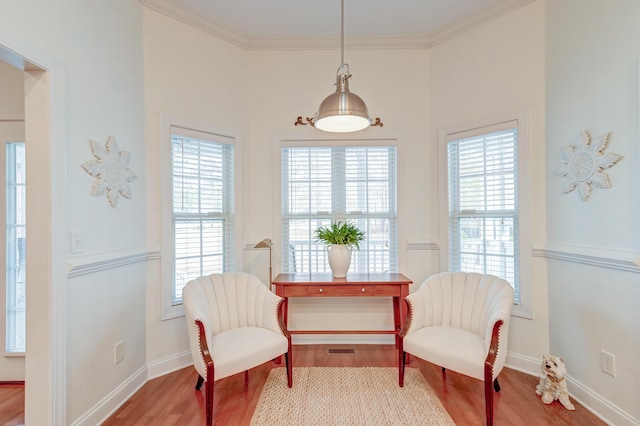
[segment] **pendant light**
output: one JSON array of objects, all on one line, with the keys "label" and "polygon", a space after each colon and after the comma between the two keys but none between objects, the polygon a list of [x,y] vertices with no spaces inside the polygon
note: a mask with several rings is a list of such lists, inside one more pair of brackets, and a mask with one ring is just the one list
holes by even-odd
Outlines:
[{"label": "pendant light", "polygon": [[[383,125],[378,116],[373,125],[371,122],[366,104],[359,96],[349,91],[348,79],[351,77],[348,64],[344,62],[344,0],[341,0],[341,64],[338,69],[336,75],[336,91],[324,99],[320,105],[318,111],[313,118],[306,117],[307,122],[318,129],[329,132],[338,132],[342,133],[362,130],[372,125],[379,126]],[[306,125],[300,115],[294,125]]]}]

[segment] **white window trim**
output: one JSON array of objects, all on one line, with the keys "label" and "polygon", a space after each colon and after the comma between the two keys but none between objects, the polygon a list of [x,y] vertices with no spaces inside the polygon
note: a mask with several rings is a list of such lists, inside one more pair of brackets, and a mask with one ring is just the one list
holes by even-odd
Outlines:
[{"label": "white window trim", "polygon": [[[347,199],[340,194],[334,197],[333,203],[340,198],[346,204],[337,207],[338,211],[331,209],[325,213],[315,212],[308,212],[301,214],[290,212],[286,214],[281,212],[280,217],[283,225],[297,219],[308,219],[312,220],[330,217],[332,221],[341,220],[348,220],[356,222],[362,220],[367,221],[371,218],[372,214],[384,220],[388,220],[393,230],[389,231],[390,245],[388,252],[390,257],[388,266],[391,272],[397,272],[399,267],[397,263],[398,258],[399,246],[397,235],[398,222],[397,207],[397,178],[398,174],[397,145],[387,144],[382,146],[371,144],[361,147],[357,144],[346,144],[342,146],[322,146],[306,144],[299,144],[295,146],[282,146],[283,149],[291,148],[296,149],[316,149],[326,151],[330,150],[332,169],[331,179],[332,183],[332,191],[337,189],[341,190],[347,175],[337,172],[334,168],[338,149],[342,153],[338,156],[345,160],[346,149],[383,149],[388,154],[392,153],[394,174],[389,174],[390,196],[393,196],[393,202],[389,201],[389,210],[383,213],[361,212],[351,212],[345,211]],[[364,261],[361,272],[366,272],[367,268],[375,269],[381,265],[370,264]],[[365,259],[367,250],[366,244],[359,249]],[[283,199],[281,203],[284,209],[287,202]],[[367,178],[374,177],[367,174]],[[282,181],[281,188],[285,185]],[[283,249],[280,254],[285,254]],[[339,167],[343,172],[347,171]],[[283,168],[281,164],[281,173]]]},{"label": "white window trim", "polygon": [[160,181],[161,231],[161,245],[160,249],[161,259],[160,271],[161,291],[161,321],[185,316],[184,304],[173,304],[173,278],[174,270],[173,259],[174,255],[173,244],[173,219],[171,166],[171,127],[179,127],[185,129],[191,129],[196,132],[207,133],[217,135],[234,140],[234,233],[234,253],[231,267],[233,271],[242,257],[242,227],[243,220],[242,205],[242,178],[243,172],[242,168],[243,160],[242,143],[240,135],[236,132],[190,122],[183,120],[169,117],[163,119],[159,140],[161,153]]},{"label": "white window trim", "polygon": [[439,242],[441,250],[440,263],[440,269],[444,271],[449,270],[448,188],[447,135],[465,132],[476,128],[489,127],[495,124],[517,120],[518,136],[518,162],[519,174],[518,179],[519,209],[519,280],[521,301],[519,305],[513,305],[512,316],[533,319],[533,300],[531,283],[532,235],[533,183],[531,167],[533,157],[531,144],[532,136],[532,112],[529,108],[515,113],[507,113],[479,121],[438,130],[439,200],[439,218],[440,238]]},{"label": "white window trim", "polygon": [[[273,188],[272,215],[273,238],[274,246],[278,248],[282,246],[282,197],[281,148],[289,146],[313,146],[330,147],[353,146],[397,146],[396,158],[397,164],[397,201],[398,269],[401,273],[407,264],[407,252],[403,247],[402,241],[408,241],[406,227],[401,224],[407,220],[399,206],[406,205],[408,197],[406,179],[409,178],[401,166],[404,150],[401,142],[405,139],[402,132],[395,130],[388,130],[384,128],[369,128],[359,132],[338,134],[327,133],[313,128],[301,129],[303,130],[274,135],[272,150],[274,161],[272,187]],[[276,248],[273,252],[273,277],[281,272],[282,260],[280,250]]]}]

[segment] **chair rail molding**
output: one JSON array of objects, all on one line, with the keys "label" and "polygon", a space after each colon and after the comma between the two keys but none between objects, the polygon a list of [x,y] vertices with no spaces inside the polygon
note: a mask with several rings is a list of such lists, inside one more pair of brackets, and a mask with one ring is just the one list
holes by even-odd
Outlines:
[{"label": "chair rail molding", "polygon": [[111,251],[77,256],[72,256],[68,258],[68,278],[72,278],[96,273],[141,262],[160,259],[160,248],[152,249],[140,248],[141,249]]},{"label": "chair rail molding", "polygon": [[440,247],[436,239],[426,238],[409,238],[407,241],[407,247],[406,245],[407,250],[421,250],[440,251]]},{"label": "chair rail molding", "polygon": [[24,121],[25,117],[24,112],[23,110],[10,110],[8,109],[4,110],[0,109],[0,121]]},{"label": "chair rail molding", "polygon": [[532,246],[532,256],[588,265],[598,267],[630,272],[640,273],[640,253],[622,250],[602,248],[590,246],[573,245],[560,243],[534,243]]}]

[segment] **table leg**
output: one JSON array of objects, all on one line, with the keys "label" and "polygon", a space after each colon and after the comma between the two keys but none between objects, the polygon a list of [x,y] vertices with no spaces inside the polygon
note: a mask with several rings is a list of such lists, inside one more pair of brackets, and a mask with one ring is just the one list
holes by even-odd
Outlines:
[{"label": "table leg", "polygon": [[402,311],[400,305],[400,297],[393,297],[393,310],[394,318],[395,340],[395,346],[397,350],[399,347],[399,334],[401,330],[403,322],[403,318]]}]

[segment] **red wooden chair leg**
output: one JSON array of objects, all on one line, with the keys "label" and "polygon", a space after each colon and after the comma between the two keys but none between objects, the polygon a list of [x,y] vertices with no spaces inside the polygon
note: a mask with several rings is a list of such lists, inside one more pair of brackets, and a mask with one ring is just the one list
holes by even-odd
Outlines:
[{"label": "red wooden chair leg", "polygon": [[204,378],[202,376],[198,375],[197,383],[196,384],[195,389],[199,391],[204,381]]},{"label": "red wooden chair leg", "polygon": [[491,380],[487,381],[485,380],[485,394],[486,416],[486,422],[487,426],[493,426],[493,383]]},{"label": "red wooden chair leg", "polygon": [[205,394],[206,402],[205,406],[206,412],[206,426],[213,426],[213,407],[214,385],[214,381],[210,379],[205,382],[205,388],[206,396]]}]

